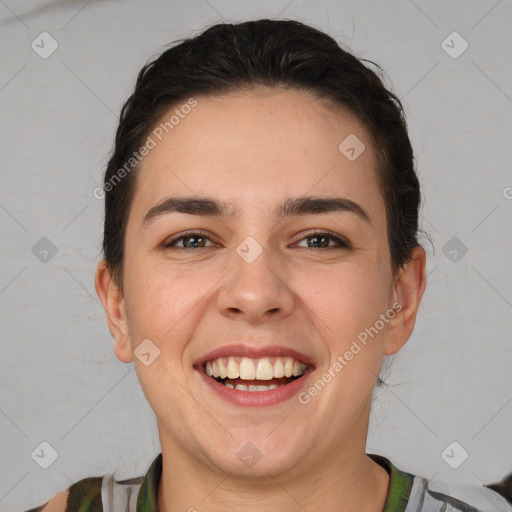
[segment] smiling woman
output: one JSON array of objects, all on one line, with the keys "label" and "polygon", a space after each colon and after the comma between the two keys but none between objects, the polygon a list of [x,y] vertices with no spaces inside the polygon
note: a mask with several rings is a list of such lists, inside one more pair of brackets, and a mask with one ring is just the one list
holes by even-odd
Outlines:
[{"label": "smiling woman", "polygon": [[397,353],[410,337],[425,288],[426,253],[417,240],[420,190],[401,102],[364,63],[340,47],[330,36],[296,21],[261,20],[217,25],[171,48],[143,68],[122,113],[102,192],[105,196],[104,257],[97,268],[96,289],[106,312],[118,359],[133,363],[145,395],[156,416],[162,451],[144,476],[119,482],[109,475],[81,480],[38,510],[163,512],[181,510],[308,511],[413,512],[511,510],[496,492],[481,487],[456,494],[439,492],[429,480],[397,468],[388,458],[365,451],[372,397],[385,356]]}]

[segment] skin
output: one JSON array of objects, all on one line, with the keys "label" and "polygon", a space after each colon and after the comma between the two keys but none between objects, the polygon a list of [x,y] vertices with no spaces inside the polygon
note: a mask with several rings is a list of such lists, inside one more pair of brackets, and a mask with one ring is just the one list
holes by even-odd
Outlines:
[{"label": "skin", "polygon": [[[365,449],[372,394],[384,356],[397,353],[410,337],[426,283],[424,250],[419,246],[397,276],[392,275],[387,238],[385,204],[377,181],[375,154],[368,131],[356,117],[341,109],[335,111],[305,91],[259,89],[210,97],[196,97],[198,105],[144,158],[127,225],[122,293],[102,261],[98,266],[95,285],[106,312],[118,359],[133,362],[146,397],[156,415],[163,456],[163,471],[157,504],[161,512],[195,509],[212,512],[234,507],[247,511],[284,510],[381,512],[388,493],[389,477],[386,471],[366,455]],[[215,348],[245,340],[256,347],[275,344],[289,346],[315,358],[316,371],[307,384],[311,386],[346,351],[358,334],[374,324],[397,301],[402,308],[317,396],[304,406],[294,398],[271,407],[251,408],[232,405],[217,398],[192,367],[193,361]],[[286,198],[306,195],[347,197],[361,205],[370,215],[371,225],[352,213],[340,212],[285,218],[278,222],[269,213]],[[169,196],[208,196],[227,201],[241,210],[236,218],[201,217],[174,212],[155,219],[144,229],[141,222],[148,210]],[[237,246],[249,235],[263,247],[263,253],[250,265],[236,253]],[[352,163],[337,148],[349,134],[355,134],[367,147]],[[329,230],[351,242],[352,251],[327,238],[328,250],[308,237],[313,229]],[[160,349],[160,355],[146,367],[132,352],[147,337]],[[166,239],[190,229],[205,231],[211,239],[178,241],[177,248],[161,248]],[[246,467],[236,454],[250,440],[263,455],[253,467]],[[183,243],[191,242],[196,248],[185,250]]]}]

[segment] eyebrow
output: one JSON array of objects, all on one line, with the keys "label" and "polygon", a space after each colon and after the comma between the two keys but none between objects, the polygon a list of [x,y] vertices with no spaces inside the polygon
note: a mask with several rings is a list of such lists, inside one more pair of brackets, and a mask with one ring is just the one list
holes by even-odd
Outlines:
[{"label": "eyebrow", "polygon": [[[208,197],[189,196],[191,197],[169,197],[150,209],[145,215],[142,226],[144,228],[157,218],[172,213],[179,213],[207,217],[214,216],[224,218],[232,218],[238,216],[239,210],[232,207],[229,203]],[[273,214],[276,220],[291,216],[298,216],[336,212],[345,212],[354,214],[371,225],[370,216],[362,206],[348,198],[340,197],[325,197],[304,196],[295,198],[288,198],[274,209]]]}]

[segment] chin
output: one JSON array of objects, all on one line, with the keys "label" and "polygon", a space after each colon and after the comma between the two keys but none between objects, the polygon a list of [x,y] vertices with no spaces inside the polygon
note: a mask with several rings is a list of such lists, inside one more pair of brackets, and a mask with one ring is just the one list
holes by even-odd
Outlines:
[{"label": "chin", "polygon": [[[215,449],[214,453],[208,452],[208,457],[211,463],[220,470],[233,476],[248,477],[269,477],[269,473],[273,476],[288,472],[297,464],[301,454],[290,444],[278,439],[271,440],[268,436],[268,430],[260,436],[250,436],[244,435],[244,439],[239,439],[234,436],[229,444],[223,444],[221,450]],[[249,441],[249,437],[254,441]]]}]

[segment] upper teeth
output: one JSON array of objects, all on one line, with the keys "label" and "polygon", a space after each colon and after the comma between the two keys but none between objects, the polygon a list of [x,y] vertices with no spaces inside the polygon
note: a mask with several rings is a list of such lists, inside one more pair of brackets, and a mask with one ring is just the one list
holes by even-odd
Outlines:
[{"label": "upper teeth", "polygon": [[227,358],[219,358],[206,362],[205,368],[207,375],[215,377],[234,379],[239,378],[243,380],[270,380],[274,378],[297,376],[301,375],[307,367],[307,364],[290,357],[275,357],[273,362],[267,357],[259,359],[253,359],[245,357],[231,357]]}]

